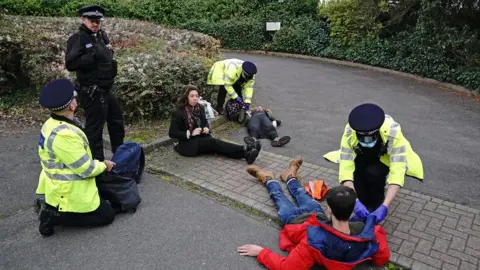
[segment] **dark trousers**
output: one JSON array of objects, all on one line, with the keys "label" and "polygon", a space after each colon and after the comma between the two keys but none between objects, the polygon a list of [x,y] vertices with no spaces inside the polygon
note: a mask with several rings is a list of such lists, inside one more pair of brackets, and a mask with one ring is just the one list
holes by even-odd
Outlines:
[{"label": "dark trousers", "polygon": [[216,154],[224,156],[230,158],[239,159],[245,157],[245,153],[244,146],[231,143],[223,141],[213,137],[210,136],[198,138],[198,144],[197,155],[208,154]]},{"label": "dark trousers", "polygon": [[[219,85],[219,89],[217,97],[217,102],[216,111],[220,113],[223,109],[223,105],[224,105],[227,93],[225,86],[221,85],[220,87]],[[234,84],[233,87],[235,91],[242,99],[243,101],[243,96],[242,92],[243,90],[240,84]]]},{"label": "dark trousers", "polygon": [[300,215],[307,213],[325,213],[320,204],[320,203],[307,194],[303,186],[296,179],[292,179],[287,183],[287,187],[290,193],[295,200],[298,205],[299,206],[295,206],[286,196],[283,192],[282,188],[278,180],[271,180],[266,183],[266,187],[269,193],[271,198],[275,203],[276,207],[278,211],[278,216],[283,225],[288,224],[295,218]]},{"label": "dark trousers", "polygon": [[263,138],[267,138],[273,141],[275,139],[278,137],[278,134],[276,130],[274,129],[264,133],[263,135],[263,133],[256,130],[251,129],[250,131],[249,129],[249,135],[254,138],[259,139]]},{"label": "dark trousers", "polygon": [[354,179],[354,187],[356,191],[358,199],[366,206],[369,211],[372,211],[378,208],[383,202],[385,198],[385,191],[386,179],[389,172],[389,167],[384,164],[379,160],[375,162],[367,165],[356,162],[355,166]]},{"label": "dark trousers", "polygon": [[103,129],[106,122],[110,139],[112,152],[114,152],[123,142],[125,135],[125,131],[123,114],[118,101],[115,96],[109,91],[96,92],[92,99],[80,90],[79,97],[80,104],[84,111],[86,120],[85,128],[85,132],[89,142],[93,158],[102,161],[104,160],[103,143]]},{"label": "dark trousers", "polygon": [[107,201],[100,199],[100,205],[95,211],[87,213],[59,212],[59,217],[58,221],[59,225],[67,226],[72,227],[80,227],[101,226],[110,224],[114,221],[115,217],[115,212]]}]

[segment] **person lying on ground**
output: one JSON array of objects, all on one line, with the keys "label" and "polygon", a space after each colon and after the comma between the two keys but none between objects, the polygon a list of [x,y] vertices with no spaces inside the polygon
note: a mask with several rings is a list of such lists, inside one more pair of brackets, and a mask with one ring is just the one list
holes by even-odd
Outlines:
[{"label": "person lying on ground", "polygon": [[188,86],[186,92],[179,100],[177,104],[177,109],[172,118],[169,129],[169,137],[180,140],[174,148],[181,156],[193,157],[204,154],[216,154],[236,159],[244,158],[248,164],[252,164],[258,156],[260,149],[256,148],[254,144],[242,145],[226,142],[211,136],[211,131],[205,115],[205,110],[203,106],[198,103],[200,92],[196,86]]},{"label": "person lying on ground", "polygon": [[259,106],[252,111],[250,115],[247,116],[246,127],[247,125],[247,130],[250,136],[244,138],[245,143],[250,144],[260,144],[259,138],[260,139],[268,138],[271,142],[272,147],[280,147],[285,145],[292,139],[288,136],[279,137],[276,128],[281,125],[281,121],[275,118],[271,110]]},{"label": "person lying on ground", "polygon": [[329,269],[352,269],[357,265],[369,260],[379,266],[385,265],[389,260],[390,254],[387,243],[385,229],[375,224],[375,216],[371,215],[367,217],[365,222],[348,222],[355,206],[356,194],[352,188],[340,185],[332,188],[326,193],[327,208],[325,213],[318,201],[309,196],[299,182],[299,175],[298,171],[302,163],[302,159],[294,159],[290,164],[288,168],[280,175],[280,179],[285,182],[291,195],[295,198],[298,206],[294,205],[285,195],[280,184],[272,172],[264,171],[254,165],[247,168],[248,173],[258,179],[267,189],[278,210],[278,216],[283,225],[283,229],[280,233],[280,249],[290,252],[288,256],[283,257],[269,249],[250,244],[239,247],[237,251],[243,256],[258,256],[256,260],[268,269],[275,270],[283,269],[288,270],[293,269],[298,270],[309,269],[316,263]]},{"label": "person lying on ground", "polygon": [[38,154],[40,158],[42,167],[36,192],[39,197],[35,203],[40,220],[39,231],[43,236],[50,236],[54,234],[54,226],[58,225],[71,226],[94,226],[107,225],[113,222],[115,217],[114,211],[108,202],[100,198],[95,177],[105,172],[111,171],[115,163],[108,160],[101,161],[93,159],[87,137],[74,120],[74,113],[78,106],[73,83],[66,79],[59,79],[51,82],[45,86],[40,95],[40,104],[51,111],[51,117],[43,124],[38,144]]}]

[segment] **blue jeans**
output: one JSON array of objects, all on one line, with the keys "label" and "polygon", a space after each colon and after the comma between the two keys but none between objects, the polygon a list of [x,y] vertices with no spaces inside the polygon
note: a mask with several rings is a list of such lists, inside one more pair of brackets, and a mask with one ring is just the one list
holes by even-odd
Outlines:
[{"label": "blue jeans", "polygon": [[298,205],[298,207],[293,204],[285,195],[278,180],[269,180],[266,184],[267,189],[272,199],[275,203],[278,211],[278,216],[280,220],[284,225],[289,223],[296,217],[303,214],[308,213],[325,213],[321,206],[319,202],[318,202],[308,195],[304,188],[300,184],[297,179],[293,178],[287,182],[287,187],[290,193],[295,199]]}]

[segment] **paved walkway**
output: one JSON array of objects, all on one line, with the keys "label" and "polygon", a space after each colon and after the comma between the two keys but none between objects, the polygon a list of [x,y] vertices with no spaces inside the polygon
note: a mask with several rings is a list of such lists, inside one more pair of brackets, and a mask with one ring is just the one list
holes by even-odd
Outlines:
[{"label": "paved walkway", "polygon": [[[467,207],[403,189],[392,204],[389,210],[389,215],[383,225],[388,234],[389,247],[392,252],[391,261],[401,266],[413,269],[450,269],[475,270],[479,269],[480,247],[480,210]],[[203,158],[187,158],[179,156],[169,147],[149,155],[147,163],[150,169],[169,173],[197,185],[235,200],[276,219],[276,210],[265,188],[246,172],[247,164],[241,160],[233,160],[215,156],[207,156]],[[322,179],[326,181],[328,186],[337,185],[337,171],[314,164],[305,162],[300,171],[303,179]],[[291,158],[262,151],[255,164],[262,168],[272,170],[278,174],[284,170]],[[405,181],[417,181],[409,178]]]},{"label": "paved walkway", "polygon": [[[281,135],[289,135],[293,137],[287,147],[271,149],[269,144],[265,143],[265,150],[282,155],[291,156],[301,153],[308,162],[318,163],[332,169],[336,169],[335,164],[324,162],[322,156],[338,147],[349,113],[354,106],[364,102],[373,102],[378,104],[401,125],[402,131],[422,159],[425,172],[425,182],[410,181],[406,184],[406,188],[457,203],[467,204],[471,207],[480,208],[480,180],[480,156],[478,152],[480,141],[477,137],[480,132],[480,127],[477,123],[480,116],[480,103],[431,86],[424,85],[418,82],[367,70],[345,67],[308,60],[246,54],[228,53],[224,57],[232,57],[255,62],[260,73],[255,82],[254,104],[270,107],[278,118],[282,120],[282,126],[278,130]],[[241,143],[245,130],[240,130],[228,138]]]}]

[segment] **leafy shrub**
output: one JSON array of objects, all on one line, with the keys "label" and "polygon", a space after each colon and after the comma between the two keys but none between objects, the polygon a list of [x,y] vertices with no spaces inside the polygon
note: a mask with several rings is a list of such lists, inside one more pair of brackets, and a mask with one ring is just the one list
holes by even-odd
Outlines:
[{"label": "leafy shrub", "polygon": [[268,45],[267,49],[270,50],[275,51],[314,55],[321,55],[322,51],[329,46],[330,40],[328,29],[325,23],[321,21],[315,21],[314,19],[307,17],[303,17],[293,21],[289,26],[282,27],[274,36],[272,43]]},{"label": "leafy shrub", "polygon": [[351,46],[367,38],[371,39],[376,37],[377,31],[381,28],[381,24],[375,20],[382,10],[384,10],[387,4],[386,0],[379,1],[379,5],[375,5],[375,1],[349,0],[332,0],[321,5],[320,10],[320,16],[327,17],[331,21],[330,25],[331,37],[334,43],[345,46]]},{"label": "leafy shrub", "polygon": [[226,20],[218,22],[213,22],[204,19],[202,20],[195,20],[189,21],[181,25],[182,28],[198,31],[210,35],[222,41],[222,47],[232,49],[255,50],[263,49],[264,39],[263,28],[264,30],[264,23],[253,20],[248,21],[246,20]]},{"label": "leafy shrub", "polygon": [[[126,117],[151,119],[168,116],[176,99],[183,93],[183,85],[196,84],[204,91],[203,96],[210,100],[214,88],[205,86],[209,68],[215,60],[219,60],[219,42],[211,37],[198,33],[175,29],[167,29],[151,23],[118,19],[109,19],[104,26],[108,34],[119,64],[119,68],[115,90],[125,110]],[[0,81],[8,86],[9,91],[26,91],[30,89],[39,89],[52,79],[64,77],[75,79],[75,74],[67,71],[64,66],[64,60],[67,40],[70,35],[77,31],[79,24],[76,18],[59,18],[7,16],[8,25],[0,23],[0,55],[2,56],[0,64]]]}]

